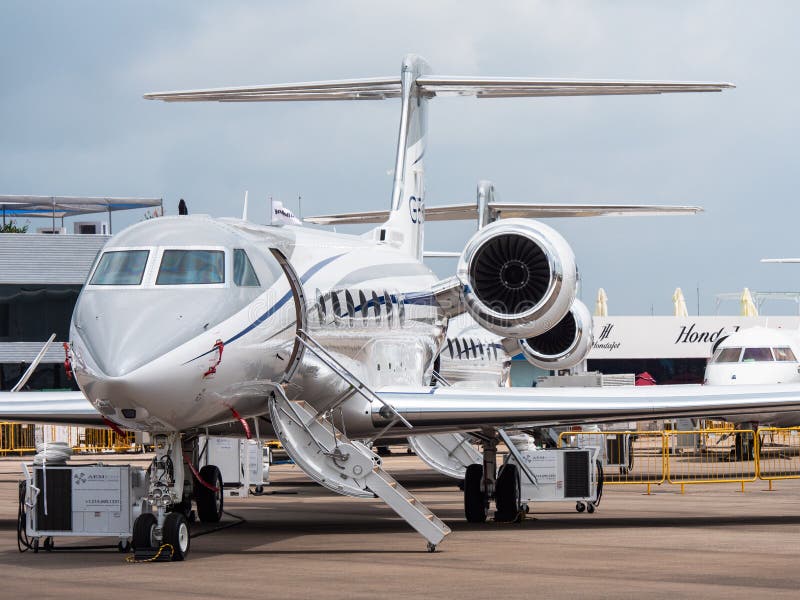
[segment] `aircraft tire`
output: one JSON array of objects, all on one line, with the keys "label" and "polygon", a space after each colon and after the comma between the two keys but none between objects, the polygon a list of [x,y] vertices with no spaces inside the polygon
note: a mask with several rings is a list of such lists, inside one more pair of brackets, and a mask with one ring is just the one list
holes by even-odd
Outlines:
[{"label": "aircraft tire", "polygon": [[154,547],[154,538],[153,533],[157,523],[155,515],[149,512],[143,512],[134,522],[132,533],[131,545],[134,550],[139,550]]},{"label": "aircraft tire", "polygon": [[172,561],[183,561],[189,553],[190,545],[190,538],[188,522],[185,516],[179,512],[168,513],[163,528],[163,543],[170,544],[173,548]]},{"label": "aircraft tire", "polygon": [[512,521],[517,519],[520,509],[520,486],[517,465],[510,463],[506,463],[500,471],[495,486],[495,496],[496,512],[495,519],[499,521]]},{"label": "aircraft tire", "polygon": [[197,507],[197,513],[201,522],[206,523],[216,523],[220,521],[223,513],[224,504],[223,487],[223,483],[220,470],[215,465],[206,465],[199,472],[201,479],[212,486],[216,487],[218,491],[215,492],[196,479],[194,482],[194,497]]},{"label": "aircraft tire", "polygon": [[482,489],[483,471],[483,465],[479,464],[472,464],[467,466],[465,474],[464,485],[464,507],[466,521],[472,523],[482,523],[486,521],[488,510],[486,495]]}]

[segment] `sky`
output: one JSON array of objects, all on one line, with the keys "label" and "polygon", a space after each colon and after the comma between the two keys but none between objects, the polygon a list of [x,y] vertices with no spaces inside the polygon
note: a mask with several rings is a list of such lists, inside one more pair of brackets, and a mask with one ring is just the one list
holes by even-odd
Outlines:
[{"label": "sky", "polygon": [[[715,314],[715,294],[742,290],[800,291],[800,265],[760,265],[762,257],[798,256],[796,185],[800,173],[797,60],[800,55],[800,3],[715,1],[515,2],[302,2],[102,1],[42,2],[6,0],[0,4],[0,194],[163,196],[168,213],[176,213],[178,198],[185,198],[191,212],[240,217],[245,190],[249,190],[251,219],[266,219],[266,199],[274,197],[296,212],[302,195],[302,215],[389,208],[400,101],[237,104],[168,104],[141,99],[149,91],[395,75],[406,52],[424,55],[436,74],[460,75],[729,81],[738,88],[717,94],[680,94],[655,96],[506,99],[440,98],[430,103],[425,204],[431,206],[474,201],[478,179],[493,180],[499,201],[514,202],[640,203],[700,205],[706,212],[690,217],[557,219],[547,222],[563,234],[576,253],[582,280],[580,297],[592,308],[599,286],[607,291],[610,314],[671,314],[673,289],[682,287],[691,313]],[[474,230],[474,222],[427,224],[426,248],[459,251]],[[787,301],[766,306],[765,314],[795,314],[798,306]],[[430,264],[442,278],[454,273],[456,261],[440,259]],[[142,219],[142,212],[114,215],[114,230]],[[722,303],[722,314],[737,314],[737,302]]]}]

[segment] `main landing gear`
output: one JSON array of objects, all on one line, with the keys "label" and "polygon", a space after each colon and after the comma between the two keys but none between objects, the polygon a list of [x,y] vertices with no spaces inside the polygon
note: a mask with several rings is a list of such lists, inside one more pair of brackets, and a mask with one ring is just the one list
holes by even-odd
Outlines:
[{"label": "main landing gear", "polygon": [[497,475],[497,448],[498,440],[496,435],[482,436],[483,454],[483,464],[472,464],[467,467],[464,482],[464,504],[466,520],[471,523],[481,523],[486,521],[490,505],[490,500],[494,499],[496,507],[495,520],[504,522],[516,520],[524,508],[520,501],[519,479],[516,464],[505,464]]},{"label": "main landing gear", "polygon": [[[132,535],[132,546],[137,559],[149,560],[170,558],[174,561],[182,561],[189,554],[190,542],[189,522],[195,518],[192,508],[192,497],[196,503],[198,519],[204,523],[218,523],[223,515],[223,483],[220,470],[215,465],[205,465],[198,473],[193,465],[197,460],[196,447],[190,455],[184,456],[180,433],[158,434],[154,437],[156,454],[150,468],[150,484],[141,515],[135,520]],[[192,460],[191,466],[185,461]]]}]

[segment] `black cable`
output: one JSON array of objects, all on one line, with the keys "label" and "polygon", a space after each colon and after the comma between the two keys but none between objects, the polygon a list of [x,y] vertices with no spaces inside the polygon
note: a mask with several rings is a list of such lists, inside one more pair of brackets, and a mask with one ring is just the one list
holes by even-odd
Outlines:
[{"label": "black cable", "polygon": [[238,520],[231,523],[226,523],[218,525],[208,530],[192,535],[191,536],[192,539],[233,527],[240,525],[246,522],[244,518],[225,511],[222,513]]}]

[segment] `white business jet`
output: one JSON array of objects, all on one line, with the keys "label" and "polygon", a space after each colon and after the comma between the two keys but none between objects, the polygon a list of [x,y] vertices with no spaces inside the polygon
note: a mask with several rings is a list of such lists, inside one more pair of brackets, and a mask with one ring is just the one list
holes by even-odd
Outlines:
[{"label": "white business jet", "polygon": [[[730,412],[800,410],[800,386],[682,387],[572,389],[431,387],[434,361],[441,350],[450,317],[466,311],[482,326],[502,338],[529,339],[553,330],[574,304],[577,274],[573,252],[561,234],[530,217],[693,212],[697,209],[664,207],[471,204],[425,209],[423,179],[427,102],[443,95],[473,95],[480,98],[713,92],[733,86],[714,83],[587,81],[435,76],[421,58],[411,55],[403,60],[400,76],[147,94],[146,98],[174,102],[215,101],[219,102],[400,99],[400,124],[390,210],[358,215],[334,215],[327,222],[377,222],[377,227],[361,237],[292,226],[261,226],[240,220],[192,216],[162,217],[135,224],[111,239],[98,258],[77,303],[71,324],[70,360],[83,395],[103,418],[125,429],[152,432],[156,447],[147,498],[150,508],[134,522],[134,547],[171,543],[179,560],[189,552],[188,524],[181,508],[193,497],[202,521],[219,520],[222,508],[220,471],[210,464],[191,477],[184,468],[196,471],[197,449],[192,436],[207,427],[249,419],[267,420],[295,463],[313,479],[338,493],[359,497],[380,497],[425,538],[431,550],[451,531],[384,471],[369,446],[382,436],[472,432],[483,440],[483,468],[471,470],[465,485],[465,508],[470,521],[483,521],[495,488],[497,439],[503,427],[599,422]],[[454,277],[441,281],[421,262],[424,219],[487,218],[498,219],[481,228],[465,245]],[[0,394],[0,417],[21,420],[56,420],[61,406],[64,421],[78,422],[90,415],[75,396],[26,395]]]}]

